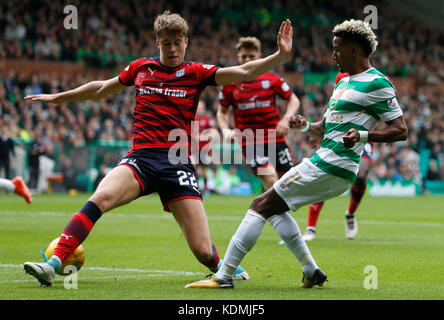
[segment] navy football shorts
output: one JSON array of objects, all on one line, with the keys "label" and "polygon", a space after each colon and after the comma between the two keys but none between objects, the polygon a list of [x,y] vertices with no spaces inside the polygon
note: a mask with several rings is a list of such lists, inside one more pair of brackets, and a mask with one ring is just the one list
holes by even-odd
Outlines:
[{"label": "navy football shorts", "polygon": [[276,149],[273,156],[273,152],[269,152],[268,147],[270,146],[267,144],[262,144],[246,145],[242,146],[242,153],[243,157],[247,160],[247,164],[255,175],[257,175],[258,169],[269,166],[270,164],[274,166],[277,172],[282,174],[286,172],[294,166],[294,159],[289,148],[285,142],[276,142]]},{"label": "navy football shorts", "polygon": [[159,195],[165,211],[170,212],[169,204],[177,200],[189,198],[203,200],[199,189],[196,171],[189,158],[187,163],[172,164],[168,158],[168,153],[169,149],[156,149],[136,149],[129,153],[126,158],[122,159],[119,164],[129,167],[133,172],[140,185],[142,191],[140,197],[157,191]]},{"label": "navy football shorts", "polygon": [[368,142],[364,145],[364,148],[363,153],[361,157],[361,158],[365,159],[370,162],[372,162],[373,158],[373,150],[374,152],[373,144]]}]

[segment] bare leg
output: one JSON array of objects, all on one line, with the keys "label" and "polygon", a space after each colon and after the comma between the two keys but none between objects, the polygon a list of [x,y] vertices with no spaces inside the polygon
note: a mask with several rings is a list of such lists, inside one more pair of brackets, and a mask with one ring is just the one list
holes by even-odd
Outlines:
[{"label": "bare leg", "polygon": [[197,259],[203,264],[209,267],[214,267],[215,263],[217,268],[218,261],[217,252],[213,252],[212,244],[210,238],[210,234],[207,219],[202,202],[196,199],[183,199],[171,203],[169,206],[172,213],[180,227],[191,250]]}]

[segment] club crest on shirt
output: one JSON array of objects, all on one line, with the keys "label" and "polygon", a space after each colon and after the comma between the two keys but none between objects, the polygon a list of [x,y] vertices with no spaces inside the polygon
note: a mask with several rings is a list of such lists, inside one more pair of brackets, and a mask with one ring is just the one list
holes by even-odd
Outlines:
[{"label": "club crest on shirt", "polygon": [[270,81],[268,80],[264,80],[260,83],[262,83],[262,88],[265,89],[269,89],[270,87]]},{"label": "club crest on shirt", "polygon": [[181,69],[177,71],[176,70],[176,75],[177,79],[179,77],[181,77],[185,75],[185,69]]}]

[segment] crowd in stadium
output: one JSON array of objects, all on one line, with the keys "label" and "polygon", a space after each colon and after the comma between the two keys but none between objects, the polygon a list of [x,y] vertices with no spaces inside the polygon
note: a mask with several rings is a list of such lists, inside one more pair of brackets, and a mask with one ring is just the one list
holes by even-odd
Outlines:
[{"label": "crowd in stadium", "polygon": [[[0,5],[0,59],[27,59],[39,61],[48,60],[82,62],[87,66],[113,68],[115,74],[130,61],[138,57],[159,55],[151,29],[155,16],[167,9],[178,11],[188,20],[191,27],[190,44],[186,58],[224,66],[237,64],[234,45],[239,36],[255,35],[262,41],[264,53],[269,53],[276,48],[275,32],[279,23],[273,17],[285,17],[285,11],[305,19],[293,21],[295,36],[293,58],[285,63],[278,72],[330,72],[337,69],[331,59],[331,25],[351,16],[363,17],[362,8],[366,5],[358,1],[241,1],[191,0],[177,8],[169,1],[94,1],[78,5],[78,30],[66,30],[63,25],[63,1],[52,1],[50,11],[39,1],[26,0],[19,3],[4,0]],[[398,99],[403,109],[409,130],[409,140],[404,143],[375,145],[376,156],[372,177],[421,182],[423,179],[444,180],[444,108],[444,33],[430,28],[424,24],[394,13],[384,12],[384,18],[378,22],[385,32],[378,32],[380,42],[372,64],[391,77],[414,77],[417,84],[412,92],[398,92]],[[48,73],[35,74],[30,78],[11,70],[8,75],[0,79],[0,127],[6,127],[11,138],[33,139],[37,140],[39,153],[52,157],[55,148],[62,149],[67,146],[80,146],[95,140],[126,140],[131,138],[133,91],[127,90],[103,100],[55,105],[47,105],[23,100],[24,95],[64,91],[96,79],[79,73],[75,78],[65,77],[55,79]],[[302,103],[302,112],[314,120],[320,119],[333,88],[333,81],[322,85],[306,84],[293,88]],[[314,152],[312,147],[303,134],[293,132],[287,137],[298,161]],[[214,117],[217,107],[217,89],[206,89],[203,97],[210,115]],[[421,175],[419,166],[421,153],[424,149],[429,151],[430,169]],[[343,18],[332,13],[343,12]]]}]

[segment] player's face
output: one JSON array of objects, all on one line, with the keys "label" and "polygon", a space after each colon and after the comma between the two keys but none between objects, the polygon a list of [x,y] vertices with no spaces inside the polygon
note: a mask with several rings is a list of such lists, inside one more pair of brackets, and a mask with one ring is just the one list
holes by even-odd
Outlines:
[{"label": "player's face", "polygon": [[188,43],[188,38],[180,33],[171,34],[163,32],[157,39],[157,45],[160,51],[160,57],[161,63],[169,67],[175,67],[179,65],[183,62],[186,50]]},{"label": "player's face", "polygon": [[340,72],[348,72],[348,67],[350,63],[352,58],[350,50],[351,49],[349,45],[345,43],[341,37],[336,37],[336,35],[333,39],[333,49],[332,58],[336,63],[340,70]]},{"label": "player's face", "polygon": [[239,64],[243,64],[248,62],[251,61],[256,60],[262,57],[262,55],[255,49],[251,49],[241,48],[238,53],[237,55]]}]

